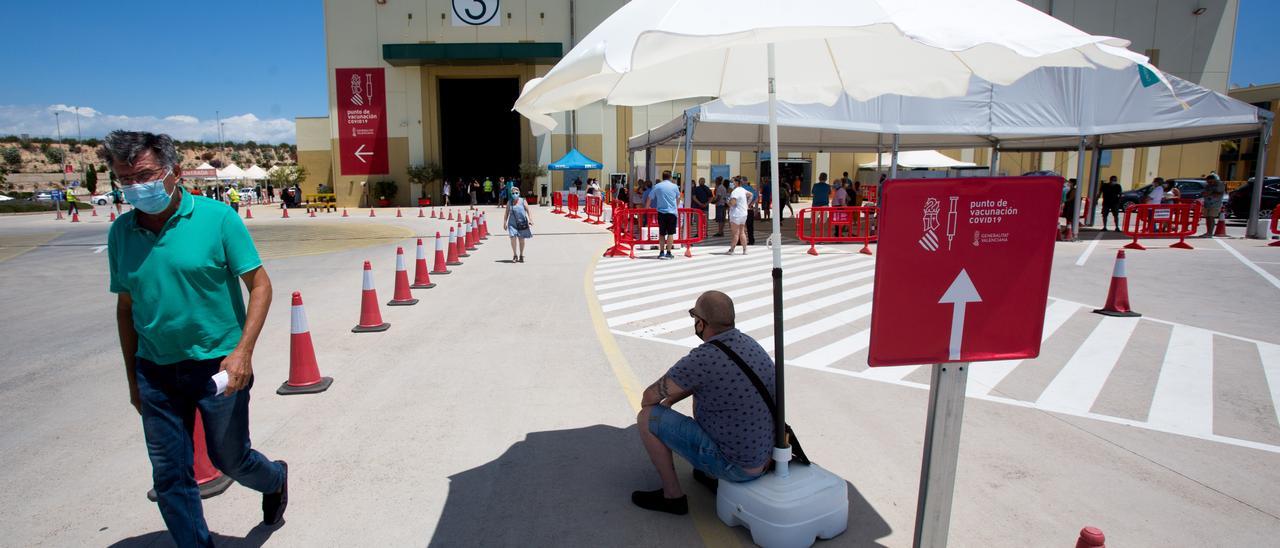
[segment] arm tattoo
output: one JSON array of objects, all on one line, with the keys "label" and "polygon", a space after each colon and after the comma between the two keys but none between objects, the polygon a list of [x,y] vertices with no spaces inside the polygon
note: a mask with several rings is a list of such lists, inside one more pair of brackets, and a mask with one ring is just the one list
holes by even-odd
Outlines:
[{"label": "arm tattoo", "polygon": [[660,400],[666,400],[669,394],[666,383],[667,379],[666,374],[656,382],[657,390]]}]

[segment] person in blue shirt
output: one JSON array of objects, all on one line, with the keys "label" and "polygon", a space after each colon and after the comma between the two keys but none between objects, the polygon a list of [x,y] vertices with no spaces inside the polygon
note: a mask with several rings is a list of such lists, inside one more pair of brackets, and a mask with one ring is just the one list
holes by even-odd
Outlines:
[{"label": "person in blue shirt", "polygon": [[658,209],[659,239],[659,259],[673,259],[672,248],[678,222],[678,214],[679,187],[671,181],[671,171],[664,171],[662,181],[652,187],[647,197],[646,207]]},{"label": "person in blue shirt", "polygon": [[830,198],[831,188],[827,181],[827,173],[824,172],[819,174],[819,181],[813,185],[811,190],[812,196],[812,207],[827,207],[830,203]]}]

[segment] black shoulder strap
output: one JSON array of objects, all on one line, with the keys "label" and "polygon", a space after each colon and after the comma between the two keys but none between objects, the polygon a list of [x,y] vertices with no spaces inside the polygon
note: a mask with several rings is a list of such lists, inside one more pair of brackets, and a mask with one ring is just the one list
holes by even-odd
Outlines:
[{"label": "black shoulder strap", "polygon": [[717,340],[708,341],[723,352],[736,364],[752,383],[759,393],[766,404],[772,416],[776,419],[777,416],[775,403],[763,382],[738,354],[728,347],[724,342]]}]

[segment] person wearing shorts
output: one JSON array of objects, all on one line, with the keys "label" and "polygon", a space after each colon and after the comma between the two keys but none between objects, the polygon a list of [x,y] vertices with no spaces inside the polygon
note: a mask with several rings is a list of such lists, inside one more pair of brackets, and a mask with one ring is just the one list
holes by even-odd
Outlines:
[{"label": "person wearing shorts", "polygon": [[726,254],[732,255],[737,245],[742,244],[742,254],[746,254],[748,245],[747,226],[750,216],[750,204],[754,197],[753,193],[749,191],[744,182],[735,177],[735,187],[729,196],[728,213],[731,231],[730,240],[731,246]]},{"label": "person wearing shorts", "polygon": [[659,259],[673,259],[673,242],[678,222],[677,214],[678,210],[679,188],[671,180],[671,171],[664,171],[662,181],[652,187],[646,200],[646,207],[655,208],[658,212],[659,238]]},{"label": "person wearing shorts", "polygon": [[[735,328],[734,304],[731,298],[720,291],[707,291],[698,298],[690,312],[695,335],[705,342],[691,351],[644,391],[637,420],[639,433],[647,453],[661,480],[662,488],[651,491],[632,492],[632,503],[643,509],[680,515],[687,513],[688,505],[676,475],[672,453],[678,454],[694,467],[694,479],[714,490],[719,480],[739,483],[754,480],[764,474],[771,460],[773,418],[763,397],[725,349],[741,358],[769,390],[774,388],[775,364],[757,341]],[[689,417],[673,409],[674,405],[690,396],[694,399],[693,416]]]}]

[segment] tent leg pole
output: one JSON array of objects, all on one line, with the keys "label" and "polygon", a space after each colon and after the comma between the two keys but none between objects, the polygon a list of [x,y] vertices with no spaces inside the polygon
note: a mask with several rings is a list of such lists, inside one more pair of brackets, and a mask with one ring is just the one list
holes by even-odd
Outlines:
[{"label": "tent leg pole", "polygon": [[1072,190],[1071,198],[1072,202],[1071,215],[1068,221],[1071,231],[1071,235],[1072,241],[1078,240],[1078,232],[1080,224],[1079,220],[1081,211],[1079,210],[1081,189],[1084,174],[1085,162],[1085,156],[1087,137],[1081,136],[1079,142],[1077,152],[1077,160],[1076,177],[1077,183]]},{"label": "tent leg pole", "polygon": [[1093,143],[1094,147],[1092,153],[1088,183],[1090,202],[1086,225],[1091,227],[1095,226],[1096,214],[1100,193],[1099,182],[1101,157],[1101,140],[1100,136],[1095,136]]},{"label": "tent leg pole", "polygon": [[1252,189],[1246,234],[1247,238],[1262,239],[1267,239],[1266,229],[1259,225],[1259,217],[1261,206],[1262,191],[1265,181],[1265,170],[1269,141],[1273,120],[1268,118],[1263,124],[1259,134],[1259,139],[1254,182]]},{"label": "tent leg pole", "polygon": [[994,177],[998,176],[999,171],[1000,151],[999,146],[992,146],[989,170],[989,176]]},{"label": "tent leg pole", "polygon": [[780,224],[781,214],[778,153],[776,91],[776,73],[775,44],[769,43],[767,47],[770,167],[772,203],[772,252],[773,268],[772,272],[774,316],[775,397],[777,414],[775,418],[775,447],[774,451],[775,473],[781,478],[788,478],[791,451],[785,437],[784,336],[782,300],[782,248]]},{"label": "tent leg pole", "polygon": [[890,179],[896,179],[898,174],[898,159],[900,139],[900,135],[895,133],[893,136],[892,145],[892,149],[890,171]]},{"label": "tent leg pole", "polygon": [[882,160],[883,147],[882,140],[883,135],[879,133],[877,135],[876,158],[876,167],[877,181],[880,174],[883,169]]},{"label": "tent leg pole", "polygon": [[691,197],[693,177],[692,175],[693,133],[693,127],[694,123],[693,118],[686,114],[685,119],[685,128],[684,151],[685,157],[683,179],[682,184],[684,195],[683,208],[691,208]]}]

